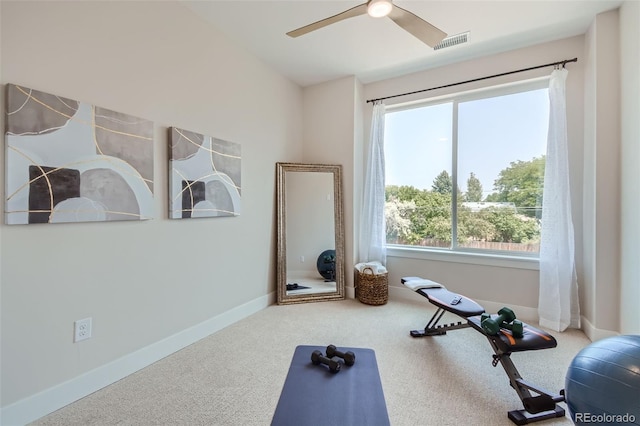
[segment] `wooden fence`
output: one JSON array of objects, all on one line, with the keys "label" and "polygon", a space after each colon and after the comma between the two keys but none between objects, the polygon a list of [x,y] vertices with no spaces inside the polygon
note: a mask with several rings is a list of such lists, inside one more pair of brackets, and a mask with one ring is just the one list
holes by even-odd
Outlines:
[{"label": "wooden fence", "polygon": [[[498,242],[474,241],[459,244],[459,247],[464,248],[499,251],[530,252],[535,253],[539,252],[540,242],[530,243],[520,243]],[[427,247],[450,248],[450,242],[432,239],[424,239],[416,246]],[[389,243],[394,244],[406,244],[406,242],[397,241],[399,242],[386,241]]]}]

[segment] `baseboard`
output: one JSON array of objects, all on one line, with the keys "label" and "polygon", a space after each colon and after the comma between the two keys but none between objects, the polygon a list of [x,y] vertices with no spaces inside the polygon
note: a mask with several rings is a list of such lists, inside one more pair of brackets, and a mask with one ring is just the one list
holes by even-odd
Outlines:
[{"label": "baseboard", "polygon": [[581,328],[587,337],[593,342],[606,338],[616,336],[620,334],[613,331],[600,329],[596,328],[592,323],[583,316],[582,315],[580,319],[581,323]]},{"label": "baseboard", "polygon": [[5,407],[0,410],[0,425],[9,426],[21,426],[36,420],[84,397],[150,365],[161,359],[267,307],[275,302],[275,291],[266,295],[250,301],[178,333],[72,379]]},{"label": "baseboard", "polygon": [[346,286],[345,287],[346,292],[345,293],[347,298],[355,299],[355,289],[354,287]]}]

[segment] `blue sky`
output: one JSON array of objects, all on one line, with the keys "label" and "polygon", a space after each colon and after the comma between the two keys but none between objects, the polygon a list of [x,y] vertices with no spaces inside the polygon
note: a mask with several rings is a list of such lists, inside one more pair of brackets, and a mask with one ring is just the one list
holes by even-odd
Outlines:
[{"label": "blue sky", "polygon": [[[548,95],[546,89],[542,89],[502,96],[464,102],[459,103],[458,118],[458,155],[459,186],[462,191],[466,191],[466,181],[472,171],[481,182],[485,196],[493,192],[493,184],[500,171],[508,167],[511,162],[519,160],[527,161],[545,154],[548,122]],[[430,189],[435,177],[445,169],[451,174],[452,152],[452,102],[387,113],[385,123],[386,185],[411,185],[420,189]]]}]

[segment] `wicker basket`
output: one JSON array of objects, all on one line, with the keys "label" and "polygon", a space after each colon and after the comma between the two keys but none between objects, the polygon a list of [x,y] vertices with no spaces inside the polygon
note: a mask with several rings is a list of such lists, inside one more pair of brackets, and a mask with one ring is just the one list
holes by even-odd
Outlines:
[{"label": "wicker basket", "polygon": [[355,291],[356,297],[360,302],[371,305],[382,305],[387,303],[388,299],[388,273],[374,274],[373,269],[369,267],[365,267],[362,272],[357,269],[355,271]]}]

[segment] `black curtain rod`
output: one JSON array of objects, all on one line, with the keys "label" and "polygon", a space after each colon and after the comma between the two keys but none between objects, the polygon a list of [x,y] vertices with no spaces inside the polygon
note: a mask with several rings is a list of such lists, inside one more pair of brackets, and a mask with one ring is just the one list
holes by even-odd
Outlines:
[{"label": "black curtain rod", "polygon": [[398,97],[405,96],[428,91],[460,85],[503,76],[547,67],[561,65],[564,67],[568,62],[577,62],[577,56],[576,58],[559,61],[551,63],[517,70],[483,77],[473,79],[459,82],[421,90],[394,95],[374,99],[366,100],[367,103],[385,100]]}]

